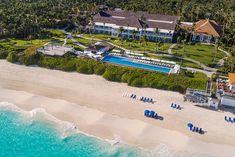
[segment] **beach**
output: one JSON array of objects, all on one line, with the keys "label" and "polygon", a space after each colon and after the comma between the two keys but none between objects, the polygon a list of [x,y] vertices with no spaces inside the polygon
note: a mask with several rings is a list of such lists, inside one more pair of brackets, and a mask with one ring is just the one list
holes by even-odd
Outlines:
[{"label": "beach", "polygon": [[[202,108],[196,106],[192,103],[183,101],[183,95],[175,92],[146,88],[142,88],[130,87],[125,84],[107,81],[100,76],[79,74],[75,72],[65,72],[37,67],[30,67],[9,63],[4,60],[0,60],[0,102],[9,102],[16,105],[23,110],[30,111],[39,108],[43,108],[48,113],[60,120],[74,123],[80,131],[103,139],[120,141],[120,142],[140,147],[154,151],[159,151],[163,148],[173,152],[187,152],[222,157],[230,157],[235,149],[235,125],[230,123],[225,123],[224,118],[225,115],[234,116],[233,114],[220,111],[215,111]],[[153,98],[156,102],[153,104],[145,103],[122,96],[125,92]],[[144,116],[144,109],[154,110],[165,119],[161,120],[149,119]],[[186,126],[190,121],[197,126],[202,127],[206,131],[204,135],[196,133],[190,132]],[[175,110],[170,107],[171,102],[179,104],[184,108],[181,110]]]}]

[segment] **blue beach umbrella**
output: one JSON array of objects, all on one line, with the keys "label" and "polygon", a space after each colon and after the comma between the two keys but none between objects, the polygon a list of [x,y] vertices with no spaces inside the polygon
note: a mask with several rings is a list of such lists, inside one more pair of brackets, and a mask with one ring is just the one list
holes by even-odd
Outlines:
[{"label": "blue beach umbrella", "polygon": [[191,130],[192,130],[193,124],[192,123],[188,123],[187,125],[190,129]]}]

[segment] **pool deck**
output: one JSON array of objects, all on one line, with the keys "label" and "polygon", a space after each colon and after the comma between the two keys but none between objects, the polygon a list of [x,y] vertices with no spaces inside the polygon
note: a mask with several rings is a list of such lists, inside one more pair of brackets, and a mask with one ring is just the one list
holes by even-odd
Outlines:
[{"label": "pool deck", "polygon": [[[179,65],[175,65],[174,68],[166,67],[152,64],[144,63],[134,62],[136,61],[132,58],[125,57],[119,56],[108,55],[104,57],[103,57],[102,61],[104,62],[113,64],[125,67],[130,67],[152,71],[161,72],[170,74],[171,73],[177,73],[178,71]],[[123,61],[116,60],[120,58],[121,59],[126,59]],[[113,59],[115,60],[112,60]]]}]

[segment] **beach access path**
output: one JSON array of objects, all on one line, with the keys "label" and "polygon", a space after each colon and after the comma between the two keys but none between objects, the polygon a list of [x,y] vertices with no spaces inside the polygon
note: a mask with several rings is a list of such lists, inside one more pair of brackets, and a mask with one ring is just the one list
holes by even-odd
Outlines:
[{"label": "beach access path", "polygon": [[[50,114],[61,120],[74,123],[80,131],[105,139],[117,139],[125,143],[131,144],[152,150],[160,151],[159,147],[163,145],[171,152],[186,152],[204,154],[209,154],[213,156],[231,157],[235,149],[235,125],[230,123],[225,123],[224,118],[225,115],[233,117],[232,113],[228,113],[209,110],[194,106],[194,104],[183,101],[183,95],[173,92],[147,88],[140,88],[130,87],[122,83],[109,82],[99,76],[93,75],[86,75],[70,72],[71,73],[55,70],[51,70],[38,67],[30,67],[9,63],[4,60],[0,60],[0,101],[7,101],[15,104],[19,107],[25,110],[30,111],[36,108],[44,108]],[[137,94],[137,96],[144,96],[152,98],[157,102],[154,104],[145,103],[122,96],[124,92]],[[188,131],[187,122],[191,122],[197,126],[202,127],[207,132],[203,135]],[[156,120],[147,118],[143,115],[145,109],[154,110],[165,120]],[[171,102],[179,104],[184,108],[181,111],[175,110],[170,107]]]}]

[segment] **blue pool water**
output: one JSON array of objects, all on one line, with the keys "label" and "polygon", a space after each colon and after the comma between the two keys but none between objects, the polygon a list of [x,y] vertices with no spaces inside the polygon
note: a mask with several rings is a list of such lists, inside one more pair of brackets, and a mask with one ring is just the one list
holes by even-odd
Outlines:
[{"label": "blue pool water", "polygon": [[134,62],[130,59],[121,57],[119,57],[108,55],[109,56],[105,56],[103,59],[104,62],[108,62],[121,65],[128,66],[132,67],[145,69],[155,71],[167,73],[169,73],[171,69],[169,68],[163,67],[152,65],[140,63]]},{"label": "blue pool water", "polygon": [[87,136],[83,134],[74,133],[68,136],[63,137],[59,131],[49,123],[41,120],[29,118],[25,118],[25,116],[20,113],[13,111],[0,109],[0,156],[3,157],[136,157],[143,156],[147,157],[151,155],[145,151],[132,147],[121,144],[111,145],[108,141],[99,140],[96,138]]}]

